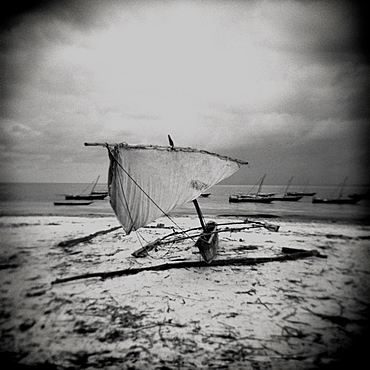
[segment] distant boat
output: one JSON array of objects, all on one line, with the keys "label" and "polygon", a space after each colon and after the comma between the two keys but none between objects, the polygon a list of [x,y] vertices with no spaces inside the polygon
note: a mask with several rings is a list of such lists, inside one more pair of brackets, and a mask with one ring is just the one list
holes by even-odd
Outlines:
[{"label": "distant boat", "polygon": [[203,193],[202,192],[201,197],[208,197],[212,194],[210,193]]},{"label": "distant boat", "polygon": [[[66,194],[65,197],[66,200],[101,200],[105,199],[108,195],[108,191],[95,191],[95,188],[97,184],[100,177],[99,175],[98,177],[94,183],[90,184],[87,189],[84,190],[81,194],[76,195]],[[93,184],[92,191],[91,189],[90,193],[85,193],[87,190],[92,184]]]},{"label": "distant boat", "polygon": [[359,194],[353,193],[355,194],[348,194],[348,197],[351,198],[355,198],[359,200],[365,199],[369,199],[369,194]]},{"label": "distant boat", "polygon": [[292,196],[313,196],[317,193],[315,192],[307,192],[306,189],[308,184],[308,180],[302,191],[288,192],[287,191],[287,195]]},{"label": "distant boat", "polygon": [[95,182],[93,187],[90,193],[92,195],[103,195],[108,196],[109,193],[108,190],[95,190],[96,187],[99,179],[100,178],[100,174]]},{"label": "distant boat", "polygon": [[230,195],[229,198],[229,202],[232,203],[241,203],[245,202],[258,203],[271,203],[273,199],[269,197],[265,197],[257,196],[259,197],[248,195]]},{"label": "distant boat", "polygon": [[242,194],[230,195],[229,198],[229,202],[232,203],[246,202],[261,203],[271,203],[273,199],[271,196],[267,196],[265,195],[261,196],[260,193],[266,174],[261,178],[259,182],[259,186],[257,192],[254,194]]},{"label": "distant boat", "polygon": [[343,193],[348,177],[346,177],[343,182],[340,186],[340,190],[339,195],[337,198],[313,198],[312,203],[317,203],[336,204],[355,204],[362,199],[360,196],[353,196],[343,197]]},{"label": "distant boat", "polygon": [[55,201],[54,204],[56,206],[84,206],[89,205],[93,203],[92,201]]},{"label": "distant boat", "polygon": [[361,199],[351,198],[334,198],[330,199],[314,198],[312,201],[312,203],[317,203],[336,204],[355,204]]},{"label": "distant boat", "polygon": [[107,196],[108,195],[108,191],[93,191],[92,190],[91,195],[103,195]]},{"label": "distant boat", "polygon": [[297,195],[290,195],[288,194],[288,190],[293,179],[293,177],[292,176],[288,182],[287,186],[283,195],[275,195],[270,198],[275,201],[299,201],[302,197],[303,196]]},{"label": "distant boat", "polygon": [[106,198],[108,196],[105,194],[89,194],[85,195],[81,194],[82,195],[65,195],[65,199],[68,200],[102,200]]},{"label": "distant boat", "polygon": [[315,192],[288,192],[287,195],[290,196],[313,196],[317,193]]},{"label": "distant boat", "polygon": [[261,197],[271,197],[275,195],[277,193],[264,193],[266,192],[262,193],[261,192],[257,194]]}]

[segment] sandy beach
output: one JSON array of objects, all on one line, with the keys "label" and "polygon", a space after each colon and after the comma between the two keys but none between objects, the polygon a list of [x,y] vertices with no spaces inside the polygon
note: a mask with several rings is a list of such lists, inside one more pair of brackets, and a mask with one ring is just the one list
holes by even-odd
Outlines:
[{"label": "sandy beach", "polygon": [[[312,221],[296,222],[278,219],[267,221],[280,227],[278,232],[262,228],[220,234],[220,247],[218,259],[273,256],[280,255],[283,247],[318,251],[327,258],[311,257],[288,261],[279,261],[243,266],[215,266],[182,268],[159,271],[145,271],[132,275],[118,276],[104,279],[97,277],[58,283],[58,279],[89,273],[110,271],[183,261],[200,261],[200,256],[192,240],[160,247],[144,258],[135,258],[130,254],[143,245],[172,231],[168,219],[159,219],[149,227],[126,236],[120,228],[78,244],[64,247],[58,243],[117,227],[119,222],[113,217],[78,217],[41,216],[37,217],[4,217],[0,218],[1,245],[1,362],[9,361],[14,368],[75,369],[293,369],[337,368],[339,364],[349,364],[358,370],[366,354],[370,296],[370,225]],[[174,221],[183,228],[198,226],[196,217],[174,217]],[[241,219],[213,217],[219,223]]]}]

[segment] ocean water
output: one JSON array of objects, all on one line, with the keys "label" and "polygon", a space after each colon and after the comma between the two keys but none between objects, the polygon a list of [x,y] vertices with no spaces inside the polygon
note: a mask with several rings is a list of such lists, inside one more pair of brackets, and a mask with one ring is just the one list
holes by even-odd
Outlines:
[{"label": "ocean water", "polygon": [[[361,222],[368,223],[370,219],[370,198],[363,199],[355,205],[317,204],[312,203],[312,197],[303,197],[299,202],[281,202],[275,201],[269,204],[247,203],[229,203],[228,199],[229,195],[240,193],[246,193],[254,186],[238,185],[217,185],[208,190],[212,194],[208,197],[200,197],[198,201],[205,216],[226,215],[234,215],[246,217],[269,218],[279,218],[287,220],[317,220],[355,222]],[[90,184],[75,183],[71,184],[41,183],[0,183],[0,216],[43,215],[103,217],[114,216],[108,197],[104,200],[97,200],[86,206],[55,206],[53,201],[64,200],[64,194],[81,194]],[[328,197],[335,196],[340,192],[337,186],[317,186],[311,185],[304,190],[315,192],[317,197]],[[170,215],[196,215],[194,205],[190,202],[172,211]],[[345,190],[345,194],[369,194],[370,188],[365,186],[348,186]],[[270,192],[282,194],[286,186],[264,185],[263,192]],[[98,184],[96,190],[106,190],[106,184]],[[288,190],[295,191],[303,190],[302,188],[293,186]]]}]

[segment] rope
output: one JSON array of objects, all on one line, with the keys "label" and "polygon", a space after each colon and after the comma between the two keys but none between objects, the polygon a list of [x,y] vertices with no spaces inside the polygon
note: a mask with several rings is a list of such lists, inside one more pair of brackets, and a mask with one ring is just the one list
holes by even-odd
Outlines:
[{"label": "rope", "polygon": [[83,190],[81,194],[84,194],[90,187],[94,182],[91,183]]}]

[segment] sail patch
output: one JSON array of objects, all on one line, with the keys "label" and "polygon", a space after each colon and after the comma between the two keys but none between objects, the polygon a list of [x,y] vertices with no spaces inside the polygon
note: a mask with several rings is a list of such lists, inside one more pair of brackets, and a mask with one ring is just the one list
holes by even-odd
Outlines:
[{"label": "sail patch", "polygon": [[191,180],[190,184],[191,184],[192,187],[198,191],[202,191],[208,188],[209,186],[203,182],[199,180]]}]

